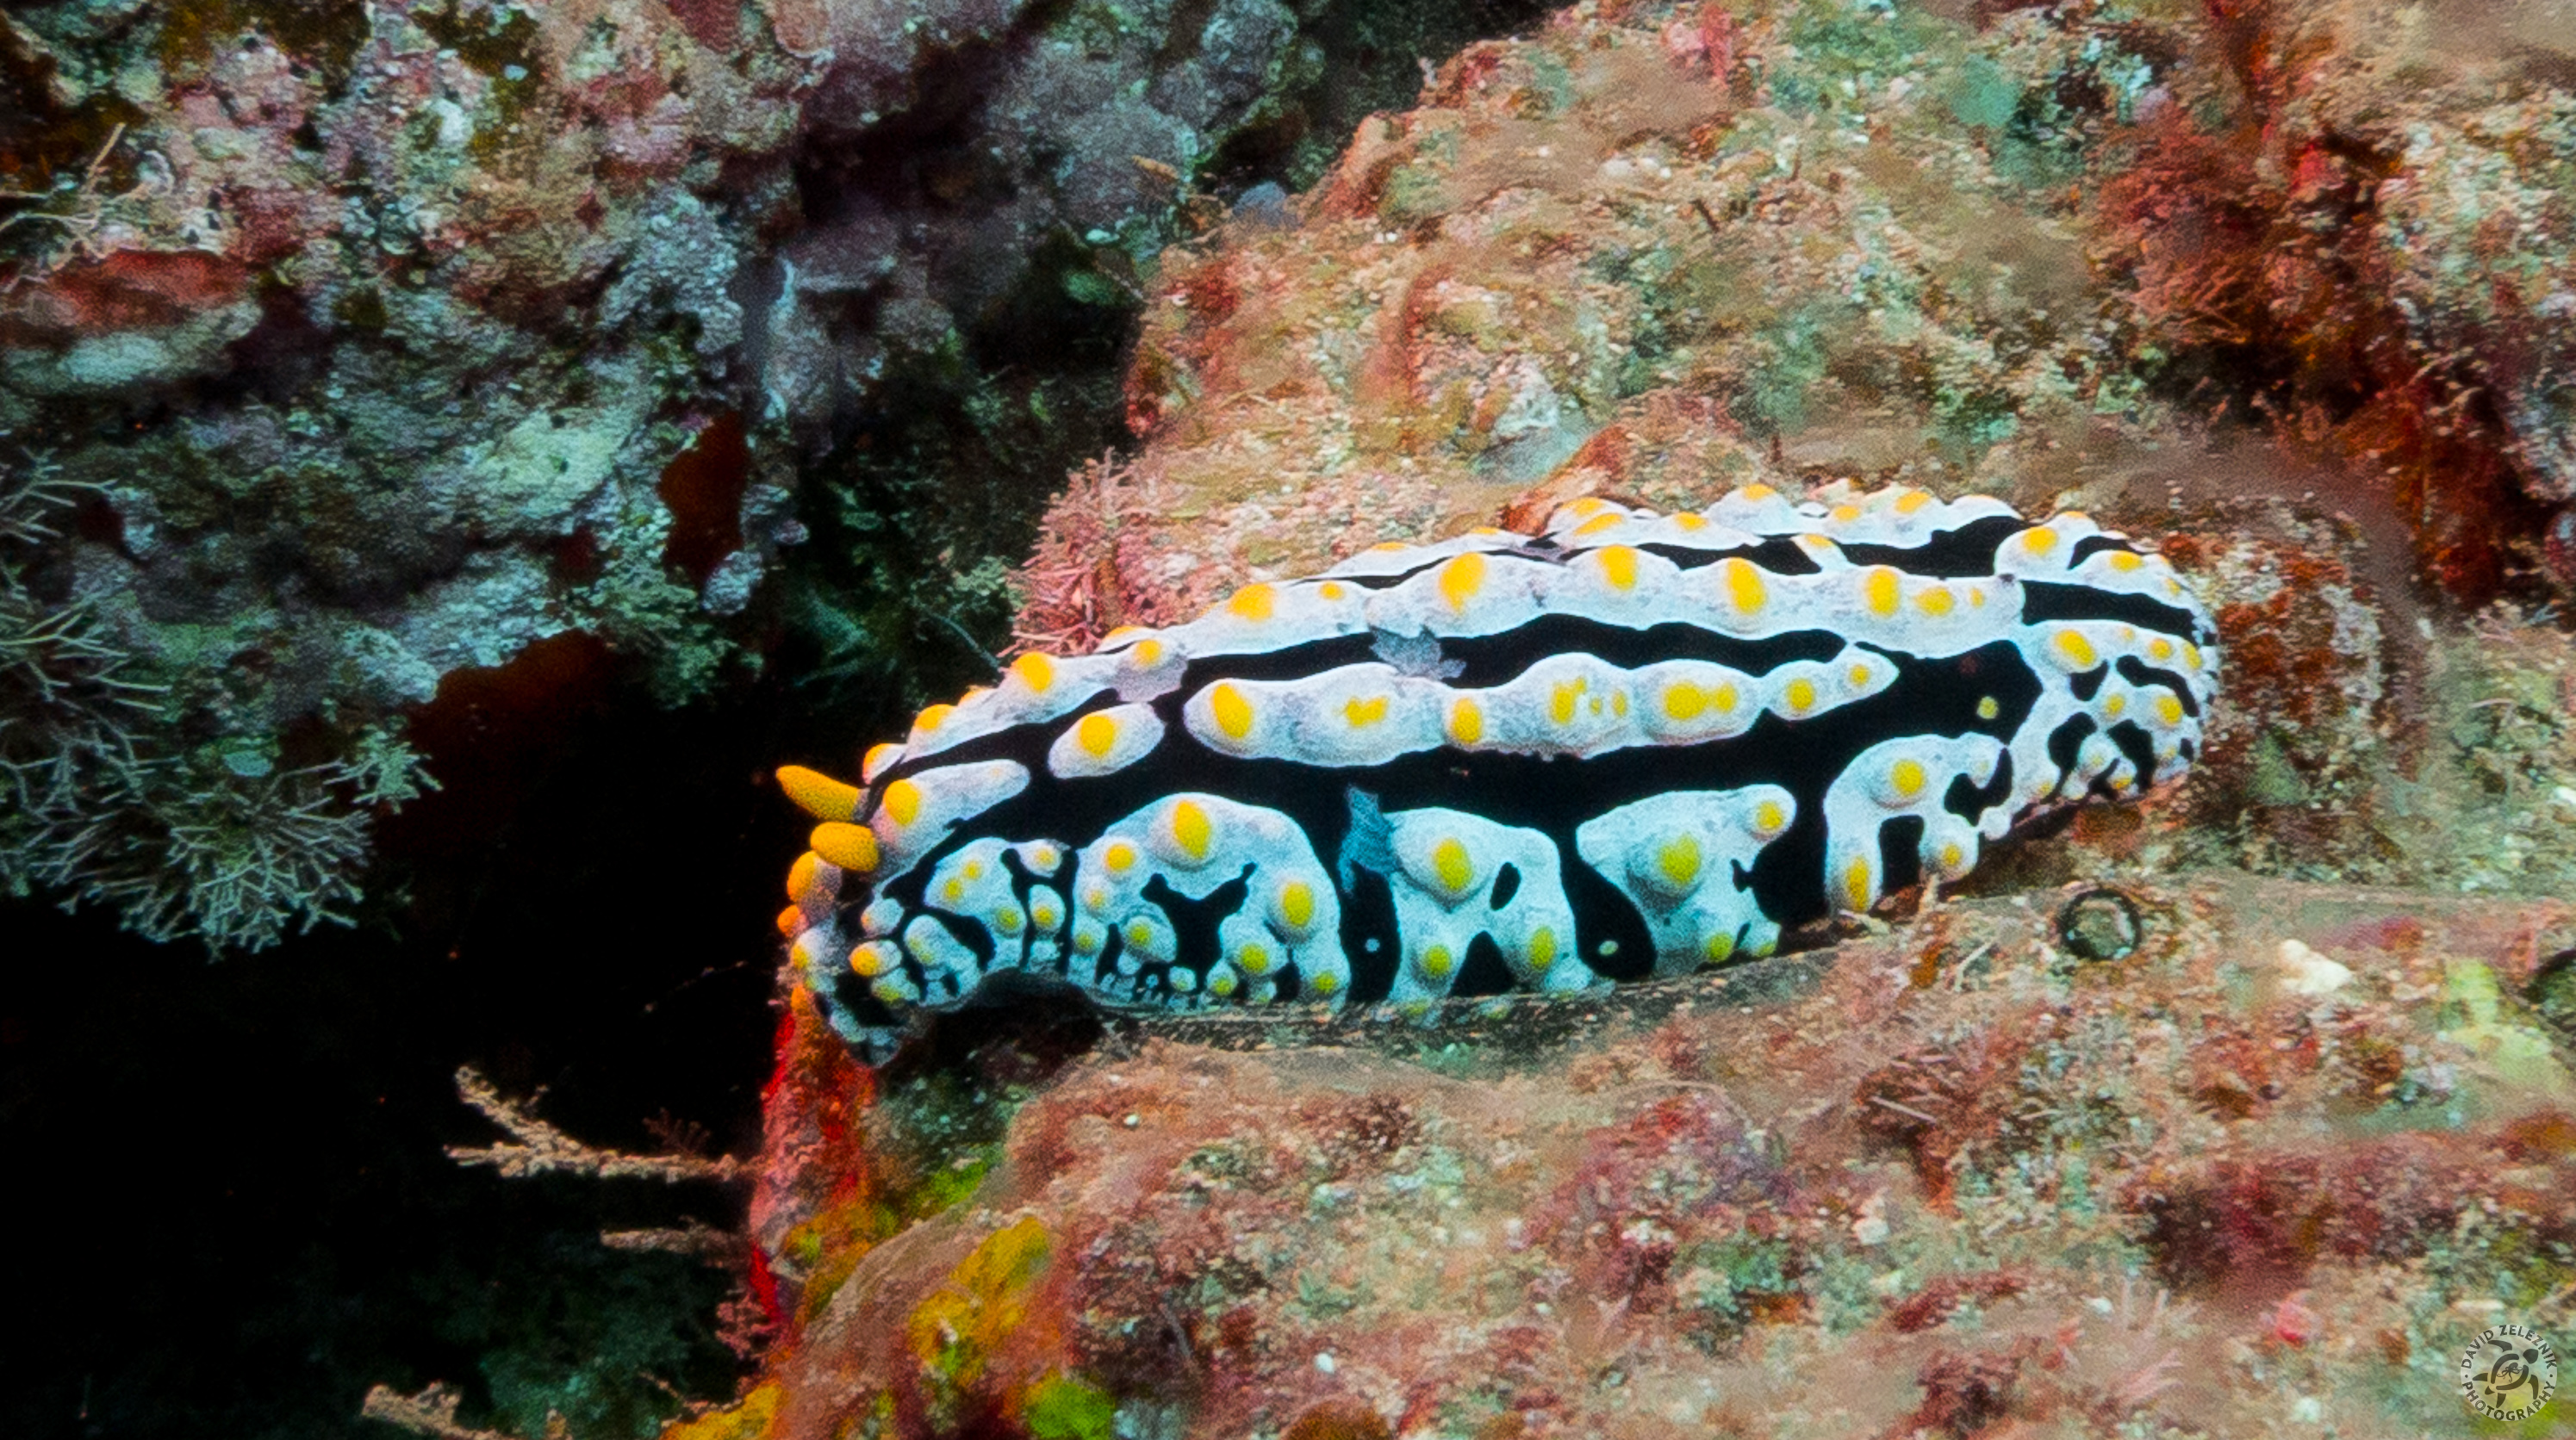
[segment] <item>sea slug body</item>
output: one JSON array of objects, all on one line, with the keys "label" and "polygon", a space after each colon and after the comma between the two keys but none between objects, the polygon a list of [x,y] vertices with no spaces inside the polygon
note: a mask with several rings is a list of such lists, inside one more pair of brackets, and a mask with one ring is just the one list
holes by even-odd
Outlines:
[{"label": "sea slug body", "polygon": [[1426,1001],[1512,989],[1564,993],[1773,951],[1783,928],[1870,904],[1929,875],[1956,879],[2018,822],[2095,797],[2123,798],[2179,779],[2196,755],[2219,664],[2209,613],[2164,561],[2071,511],[2032,524],[1998,501],[1890,489],[1829,510],[1755,486],[1694,513],[1659,515],[1591,499],[1560,510],[1538,537],[1488,529],[1428,546],[1378,546],[1310,579],[1249,585],[1184,625],[1113,634],[1088,656],[1021,655],[998,685],[923,712],[904,741],[871,750],[856,785],[788,766],[782,784],[820,823],[790,874],[782,928],[794,963],[854,1046],[883,1054],[917,1008],[953,1005],[1002,970],[1050,975],[1122,1010]]}]

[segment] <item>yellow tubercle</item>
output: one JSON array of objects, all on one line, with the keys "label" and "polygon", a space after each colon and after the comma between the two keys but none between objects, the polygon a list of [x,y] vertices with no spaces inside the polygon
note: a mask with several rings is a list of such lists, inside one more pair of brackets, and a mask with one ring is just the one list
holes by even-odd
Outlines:
[{"label": "yellow tubercle", "polygon": [[1344,715],[1347,724],[1354,729],[1363,728],[1383,721],[1388,711],[1389,699],[1383,695],[1365,698],[1355,697],[1345,702]]},{"label": "yellow tubercle", "polygon": [[1664,879],[1677,891],[1686,891],[1697,883],[1703,864],[1702,849],[1697,839],[1689,834],[1672,838],[1657,853],[1657,865]]},{"label": "yellow tubercle", "polygon": [[1760,568],[1739,557],[1729,557],[1718,564],[1719,577],[1732,604],[1741,615],[1750,616],[1759,612],[1765,603],[1766,591]]},{"label": "yellow tubercle", "polygon": [[1212,823],[1204,809],[1194,801],[1183,800],[1174,804],[1170,813],[1171,836],[1177,847],[1194,862],[1207,858],[1213,837]]},{"label": "yellow tubercle", "polygon": [[919,814],[923,796],[919,786],[911,779],[899,779],[887,784],[880,798],[879,812],[898,827],[910,826]]},{"label": "yellow tubercle", "polygon": [[1434,874],[1439,885],[1453,897],[1463,895],[1475,882],[1476,874],[1472,859],[1464,843],[1455,837],[1445,837],[1435,846],[1432,858]]},{"label": "yellow tubercle", "polygon": [[1901,599],[1901,582],[1897,571],[1888,566],[1874,566],[1865,572],[1862,586],[1865,603],[1870,612],[1883,618],[1893,618],[1898,612]]},{"label": "yellow tubercle", "polygon": [[831,957],[825,947],[832,939],[831,932],[824,927],[817,926],[804,929],[791,939],[788,957],[791,965],[800,973],[809,973],[828,964]]},{"label": "yellow tubercle", "polygon": [[1292,930],[1303,931],[1314,921],[1314,891],[1305,882],[1289,882],[1278,892],[1277,913],[1284,926]]},{"label": "yellow tubercle", "polygon": [[1474,746],[1481,740],[1484,728],[1481,707],[1474,699],[1460,698],[1451,707],[1447,721],[1447,733],[1452,743],[1463,747]]},{"label": "yellow tubercle", "polygon": [[1054,683],[1056,668],[1053,658],[1045,654],[1032,651],[1018,656],[1008,668],[1033,693],[1044,694]]},{"label": "yellow tubercle", "polygon": [[1604,580],[1614,589],[1623,590],[1633,589],[1637,581],[1639,551],[1624,545],[1611,545],[1594,552]]},{"label": "yellow tubercle", "polygon": [[1556,683],[1552,688],[1550,707],[1550,718],[1559,726],[1571,725],[1578,712],[1580,699],[1589,685],[1584,679]]},{"label": "yellow tubercle", "polygon": [[1138,853],[1133,845],[1118,840],[1107,847],[1103,856],[1103,866],[1113,874],[1123,874],[1134,867],[1138,858]]},{"label": "yellow tubercle", "polygon": [[1440,592],[1453,611],[1462,612],[1484,584],[1488,567],[1486,559],[1482,554],[1472,552],[1455,556],[1440,568],[1437,582]]},{"label": "yellow tubercle", "polygon": [[1758,838],[1768,839],[1783,830],[1788,822],[1788,816],[1783,807],[1776,801],[1764,800],[1757,806],[1753,816],[1752,828]]},{"label": "yellow tubercle", "polygon": [[1925,767],[1918,761],[1910,757],[1899,759],[1891,768],[1889,778],[1891,788],[1898,797],[1909,800],[1921,793],[1927,782]]},{"label": "yellow tubercle", "polygon": [[1233,684],[1220,682],[1209,691],[1210,713],[1220,731],[1229,738],[1239,740],[1247,737],[1255,719],[1251,704]]},{"label": "yellow tubercle", "polygon": [[1115,747],[1118,728],[1116,722],[1104,713],[1096,712],[1085,716],[1075,726],[1076,745],[1096,759],[1106,758]]},{"label": "yellow tubercle", "polygon": [[1241,619],[1258,622],[1270,619],[1275,612],[1276,592],[1274,587],[1263,583],[1256,583],[1239,588],[1227,602],[1226,609]]},{"label": "yellow tubercle", "polygon": [[872,783],[888,768],[901,759],[905,748],[899,743],[887,742],[872,746],[864,755],[861,768],[863,781]]},{"label": "yellow tubercle", "polygon": [[1854,859],[1844,875],[1845,897],[1849,910],[1866,912],[1873,899],[1873,875],[1871,866],[1866,859]]}]

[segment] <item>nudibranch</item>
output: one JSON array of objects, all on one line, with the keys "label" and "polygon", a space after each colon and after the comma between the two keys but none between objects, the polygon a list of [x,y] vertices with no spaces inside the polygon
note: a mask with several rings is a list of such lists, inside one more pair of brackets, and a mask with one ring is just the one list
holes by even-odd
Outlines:
[{"label": "nudibranch", "polygon": [[1934,877],[1955,879],[2019,822],[2096,797],[2123,798],[2179,779],[2195,757],[2220,663],[2209,613],[2164,560],[2072,511],[2033,524],[1999,501],[1893,489],[1828,509],[1755,485],[1695,513],[1657,514],[1592,499],[1559,510],[1538,536],[1484,528],[1435,545],[1378,545],[1309,580],[1248,584],[1189,623],[1112,634],[1087,656],[1019,655],[999,684],[922,712],[904,740],[871,749],[855,786],[797,766],[779,772],[788,794],[821,822],[788,877],[790,958],[849,1042],[881,1055],[919,1008],[955,1005],[1000,971],[1055,976],[1114,1009],[1183,1011],[1292,1002],[1419,1009],[1440,998],[1512,991],[1569,992],[1772,952],[1784,930]]}]

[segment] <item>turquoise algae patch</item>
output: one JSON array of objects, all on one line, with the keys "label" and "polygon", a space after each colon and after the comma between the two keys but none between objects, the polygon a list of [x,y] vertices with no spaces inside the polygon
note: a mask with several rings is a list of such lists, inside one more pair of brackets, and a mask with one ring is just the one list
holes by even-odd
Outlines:
[{"label": "turquoise algae patch", "polygon": [[871,750],[855,785],[789,766],[781,782],[821,822],[788,879],[790,958],[847,1040],[873,1056],[891,1049],[917,1010],[956,1005],[1001,971],[1053,976],[1122,1011],[1425,1002],[1512,990],[1567,993],[1773,951],[1783,930],[1933,877],[1957,879],[2018,823],[2096,798],[2121,799],[2179,780],[2197,754],[2220,663],[2209,613],[2162,558],[2070,511],[2033,524],[2000,502],[1891,489],[1830,510],[1756,485],[1696,512],[1661,515],[1590,499],[1559,510],[1538,536],[1485,528],[1435,545],[1379,545],[1312,579],[1249,585],[1184,625],[1114,633],[1088,656],[1021,655],[998,685],[922,712],[906,738]]}]

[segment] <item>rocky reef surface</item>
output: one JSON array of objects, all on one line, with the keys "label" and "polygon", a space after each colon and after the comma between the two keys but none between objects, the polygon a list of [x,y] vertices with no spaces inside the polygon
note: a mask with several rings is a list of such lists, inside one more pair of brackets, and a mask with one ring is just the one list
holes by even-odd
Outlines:
[{"label": "rocky reef surface", "polygon": [[1127,383],[1138,452],[1076,475],[1023,571],[1022,642],[1056,651],[1378,543],[1535,518],[1586,493],[1680,507],[1756,480],[1825,502],[1888,483],[2080,507],[2158,544],[2216,606],[2229,670],[2206,757],[2187,787],[1994,853],[1966,886],[1806,934],[1804,953],[1584,1002],[1461,1008],[1439,1024],[1096,1022],[1045,1005],[952,1017],[885,1071],[857,1067],[791,987],[754,1230],[783,1335],[746,1399],[673,1435],[1437,1436],[2421,1433],[2463,1424],[2455,1354],[2498,1320],[2564,1327],[2576,1285],[2576,911],[2576,691],[2553,465],[2571,267],[2569,30],[2514,12],[2413,12],[2393,26],[2345,4],[1925,8],[1801,0],[1782,4],[1573,6],[1527,38],[1470,46],[1292,205],[1161,257]]},{"label": "rocky reef surface", "polygon": [[[380,817],[476,754],[478,695],[543,718],[555,676],[617,669],[682,704],[778,661],[877,715],[984,668],[1005,634],[1056,651],[1390,539],[1423,539],[1592,494],[1680,507],[1753,480],[1822,500],[1891,483],[2083,508],[2157,543],[2218,607],[2229,686],[2191,786],[1992,854],[1971,888],[1802,935],[1791,957],[1591,1003],[1467,1009],[1434,1026],[1119,1027],[1049,1002],[955,1018],[886,1071],[862,1070],[787,990],[743,1329],[776,1335],[745,1395],[673,1435],[1375,1436],[1595,1434],[2413,1433],[2460,1424],[2448,1357],[2499,1318],[2565,1329],[2575,1273],[2576,1039],[2576,768],[2576,518],[2567,439],[2576,389],[2576,18],[2568,6],[1802,1],[1574,6],[996,2],[50,3],[0,14],[0,884],[110,905],[142,933],[246,949],[353,909]],[[1532,24],[1414,75],[1422,43]],[[1132,436],[1132,451],[1086,467],[1038,522],[1066,465]]]},{"label": "rocky reef surface", "polygon": [[151,6],[59,0],[0,16],[0,634],[5,654],[0,886],[110,904],[144,934],[243,949],[351,912],[378,816],[433,783],[407,725],[456,676],[528,662],[529,677],[605,663],[679,704],[736,681],[790,628],[831,665],[878,681],[923,641],[972,657],[1007,621],[1001,556],[1016,556],[1055,476],[1110,437],[1100,422],[1139,267],[1249,184],[1313,169],[1372,95],[1410,93],[1417,62],[1516,13],[1468,0],[1387,17],[1336,3],[762,3],[182,0]]},{"label": "rocky reef surface", "polygon": [[[2277,1424],[2396,1436],[2459,1424],[2454,1355],[2496,1319],[2560,1320],[2576,1235],[2576,1091],[2562,1047],[2518,1001],[2546,949],[2576,937],[2566,905],[2436,898],[2235,878],[1959,901],[1830,950],[1585,1005],[1502,1005],[1451,1029],[1223,1027],[1124,1041],[1049,1074],[1042,1045],[993,1045],[948,1077],[897,1076],[842,1134],[814,1133],[835,1197],[777,1236],[794,1335],[744,1409],[678,1435],[991,1434],[1340,1436],[2258,1434]],[[799,1098],[867,1093],[803,1013],[785,1058]],[[934,1114],[969,1126],[939,1147],[849,1158]],[[921,1195],[969,1197],[908,1225]],[[774,1134],[773,1165],[804,1159]]]}]

